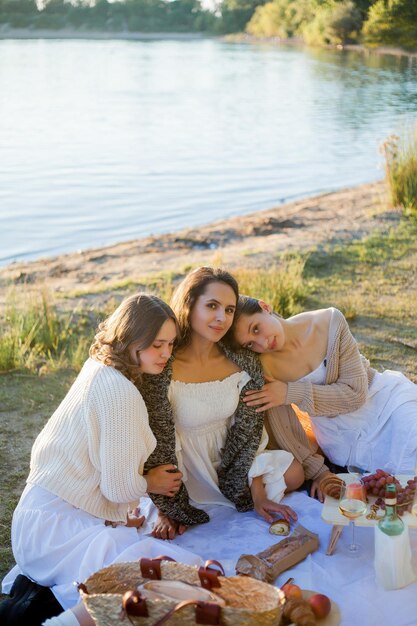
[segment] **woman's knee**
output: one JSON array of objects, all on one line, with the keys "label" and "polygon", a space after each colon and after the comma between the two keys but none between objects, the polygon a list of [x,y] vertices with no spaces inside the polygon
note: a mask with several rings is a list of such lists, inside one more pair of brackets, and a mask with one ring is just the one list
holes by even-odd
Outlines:
[{"label": "woman's knee", "polygon": [[294,459],[288,469],[284,474],[284,478],[286,485],[286,492],[292,491],[300,487],[304,483],[305,477],[303,468],[301,463],[295,459]]}]

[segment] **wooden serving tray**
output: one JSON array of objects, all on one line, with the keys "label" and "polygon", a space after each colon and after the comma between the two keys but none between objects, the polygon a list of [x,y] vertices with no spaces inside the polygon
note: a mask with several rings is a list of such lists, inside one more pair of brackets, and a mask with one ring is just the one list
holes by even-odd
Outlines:
[{"label": "wooden serving tray", "polygon": [[[329,524],[338,525],[349,525],[349,520],[339,512],[338,506],[339,502],[338,500],[329,496],[326,496],[323,506],[321,515],[323,520]],[[354,520],[356,526],[372,527],[376,524],[377,520],[369,520],[365,518],[370,512],[370,506],[374,503],[377,498],[373,496],[369,496],[369,501],[367,511],[361,516]],[[408,512],[407,512],[401,517],[405,524],[411,528],[417,528],[417,517]],[[402,485],[405,485],[409,479],[415,477],[411,475],[398,475],[396,476]],[[341,479],[347,481],[353,481],[354,479],[351,474],[337,474]],[[382,509],[379,509],[378,514],[382,513]]]}]

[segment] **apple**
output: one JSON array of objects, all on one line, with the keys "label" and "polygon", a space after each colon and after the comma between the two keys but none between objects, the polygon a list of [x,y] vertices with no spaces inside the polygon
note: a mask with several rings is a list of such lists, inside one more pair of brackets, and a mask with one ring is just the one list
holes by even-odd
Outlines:
[{"label": "apple", "polygon": [[290,598],[298,599],[302,598],[302,591],[300,587],[294,584],[288,583],[289,584],[285,584],[282,588],[283,593],[284,592],[287,599]]},{"label": "apple", "polygon": [[322,594],[314,594],[308,599],[308,603],[309,603],[312,609],[315,616],[320,619],[326,617],[330,612],[331,608],[331,604],[330,600],[326,595]]}]

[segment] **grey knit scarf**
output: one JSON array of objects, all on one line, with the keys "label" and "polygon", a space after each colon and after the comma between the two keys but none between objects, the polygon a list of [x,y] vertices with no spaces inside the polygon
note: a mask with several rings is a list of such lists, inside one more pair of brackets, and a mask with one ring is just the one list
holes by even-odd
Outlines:
[{"label": "grey knit scarf", "polygon": [[[234,503],[238,511],[247,511],[254,508],[248,483],[248,473],[261,441],[263,425],[263,413],[256,413],[255,407],[249,407],[243,402],[244,391],[261,388],[264,383],[262,370],[258,356],[245,348],[235,352],[222,343],[218,343],[227,358],[252,377],[242,389],[233,424],[229,430],[223,450],[221,463],[218,469],[219,487],[224,496]],[[168,390],[172,376],[172,357],[161,375],[144,375],[139,388],[148,409],[150,426],[157,440],[156,448],[145,463],[145,472],[158,465],[169,463],[177,464],[175,452],[175,428],[172,408],[168,399]],[[174,497],[150,494],[152,499],[161,512],[181,523],[192,525],[209,521],[209,516],[203,511],[192,506],[185,486],[183,483],[180,490]]]}]

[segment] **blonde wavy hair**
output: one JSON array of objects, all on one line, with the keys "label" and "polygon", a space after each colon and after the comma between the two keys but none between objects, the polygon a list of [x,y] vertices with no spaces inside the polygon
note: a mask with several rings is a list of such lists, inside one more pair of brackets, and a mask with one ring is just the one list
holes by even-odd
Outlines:
[{"label": "blonde wavy hair", "polygon": [[141,376],[140,366],[131,362],[128,348],[134,342],[139,342],[139,352],[149,347],[155,339],[165,321],[172,319],[176,326],[178,334],[178,324],[174,313],[170,306],[163,301],[159,297],[141,292],[123,300],[113,314],[99,324],[98,331],[90,348],[89,353],[90,357],[108,366],[114,367],[135,384],[140,382]]}]

